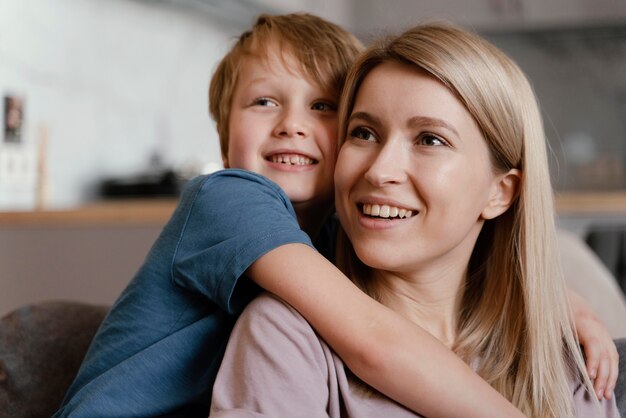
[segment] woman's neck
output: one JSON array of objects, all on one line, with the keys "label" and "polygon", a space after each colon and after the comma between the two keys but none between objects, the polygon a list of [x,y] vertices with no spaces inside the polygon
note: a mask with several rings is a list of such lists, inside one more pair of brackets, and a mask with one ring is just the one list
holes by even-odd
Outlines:
[{"label": "woman's neck", "polygon": [[456,340],[458,313],[461,304],[462,292],[462,287],[465,277],[465,271],[459,272],[448,270],[445,274],[431,275],[426,274],[406,276],[400,274],[381,271],[374,272],[373,283],[382,303],[403,316],[424,328],[448,347],[452,346]]}]

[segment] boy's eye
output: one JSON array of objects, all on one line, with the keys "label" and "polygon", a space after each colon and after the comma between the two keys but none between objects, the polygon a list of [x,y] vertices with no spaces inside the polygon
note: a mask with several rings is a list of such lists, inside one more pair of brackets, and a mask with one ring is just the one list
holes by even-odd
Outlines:
[{"label": "boy's eye", "polygon": [[368,129],[360,126],[355,128],[350,131],[349,136],[353,138],[365,141],[376,141],[377,139],[373,132],[372,132]]},{"label": "boy's eye", "polygon": [[277,103],[272,100],[271,99],[262,97],[254,100],[253,104],[258,106],[269,107],[278,107]]},{"label": "boy's eye", "polygon": [[430,134],[424,134],[418,138],[418,143],[419,145],[430,146],[446,146],[447,144],[444,140],[434,135]]},{"label": "boy's eye", "polygon": [[336,111],[336,107],[334,104],[326,102],[316,102],[312,104],[311,109],[314,110],[319,111],[332,112]]}]

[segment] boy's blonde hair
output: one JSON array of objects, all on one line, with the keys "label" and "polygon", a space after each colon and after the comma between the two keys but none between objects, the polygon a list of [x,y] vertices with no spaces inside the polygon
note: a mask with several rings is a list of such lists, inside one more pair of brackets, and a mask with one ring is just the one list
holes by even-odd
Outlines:
[{"label": "boy's blonde hair", "polygon": [[294,58],[301,68],[295,68],[323,88],[335,93],[338,99],[346,74],[359,52],[363,49],[362,45],[354,36],[337,25],[311,14],[297,13],[296,14],[276,15],[263,14],[259,16],[251,29],[243,33],[232,48],[222,59],[212,77],[209,90],[209,110],[216,123],[223,159],[228,155],[229,138],[228,125],[232,98],[237,82],[240,67],[245,57],[252,56],[267,58],[270,53],[275,53],[284,58],[288,55]]},{"label": "boy's blonde hair", "polygon": [[[340,107],[339,141],[346,138],[346,122],[352,110],[361,83],[374,68],[385,62],[397,62],[427,73],[447,87],[463,104],[479,126],[489,147],[494,171],[502,173],[514,168],[521,172],[521,180],[517,198],[509,209],[499,217],[485,222],[469,263],[463,298],[458,317],[458,332],[454,350],[469,363],[478,363],[478,373],[523,412],[530,417],[569,417],[573,415],[572,394],[567,381],[581,379],[594,397],[572,326],[564,282],[557,257],[553,205],[547,158],[546,142],[537,102],[530,84],[518,66],[501,51],[478,36],[447,24],[420,25],[369,49],[359,58],[347,77]],[[369,268],[358,261],[351,246],[345,244],[338,261],[362,288],[371,293],[374,285],[369,278]]]}]

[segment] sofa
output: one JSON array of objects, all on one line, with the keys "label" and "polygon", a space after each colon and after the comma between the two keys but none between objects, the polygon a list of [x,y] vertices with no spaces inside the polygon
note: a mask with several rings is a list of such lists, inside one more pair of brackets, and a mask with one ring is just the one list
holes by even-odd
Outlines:
[{"label": "sofa", "polygon": [[[70,302],[46,302],[22,307],[0,319],[0,417],[24,418],[49,417],[56,410],[78,369],[95,331],[107,312],[107,307]],[[617,344],[620,355],[620,373],[616,391],[618,404],[622,416],[626,417],[626,339],[618,339]]]},{"label": "sofa", "polygon": [[67,389],[73,380],[91,341],[99,325],[108,311],[108,307],[71,302],[60,302],[52,301],[23,306],[0,319],[0,417],[25,418],[50,417],[58,408]]}]

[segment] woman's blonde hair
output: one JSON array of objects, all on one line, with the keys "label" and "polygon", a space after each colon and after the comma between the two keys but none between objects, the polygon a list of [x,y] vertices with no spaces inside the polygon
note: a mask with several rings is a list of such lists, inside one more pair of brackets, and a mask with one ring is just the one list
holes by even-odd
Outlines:
[{"label": "woman's blonde hair", "polygon": [[245,57],[254,56],[266,58],[272,53],[277,53],[279,57],[284,58],[288,55],[294,58],[299,68],[295,68],[314,81],[339,97],[346,73],[363,47],[361,43],[351,34],[337,25],[314,15],[303,13],[294,14],[276,15],[263,14],[258,16],[251,29],[241,34],[229,52],[222,58],[211,79],[209,90],[209,111],[216,123],[220,142],[222,157],[226,157],[228,153],[229,121],[231,102],[236,85],[240,68]]},{"label": "woman's blonde hair", "polygon": [[[352,110],[360,85],[371,70],[384,62],[398,62],[425,72],[445,85],[463,104],[478,124],[489,147],[494,170],[504,172],[516,167],[522,174],[517,198],[506,213],[485,223],[471,256],[458,323],[458,337],[453,350],[469,363],[478,364],[478,373],[525,414],[534,417],[566,417],[573,416],[571,380],[583,379],[588,389],[592,390],[573,328],[563,279],[556,251],[553,199],[549,176],[545,136],[536,99],[528,81],[516,64],[497,48],[478,36],[448,24],[436,23],[418,26],[369,48],[356,62],[346,79],[340,107],[340,142],[346,138],[346,122]],[[342,268],[366,291],[371,290],[367,268],[359,263],[344,234],[337,259]]]}]

